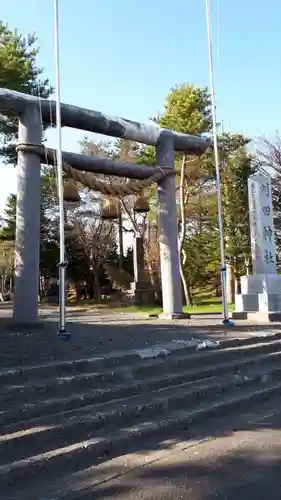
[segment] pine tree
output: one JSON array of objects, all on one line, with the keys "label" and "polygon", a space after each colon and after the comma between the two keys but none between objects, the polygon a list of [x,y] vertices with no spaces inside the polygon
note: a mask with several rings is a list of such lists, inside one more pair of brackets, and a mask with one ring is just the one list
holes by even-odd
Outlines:
[{"label": "pine tree", "polygon": [[[49,97],[53,91],[48,79],[42,78],[43,73],[43,69],[37,66],[37,57],[39,52],[39,48],[37,44],[37,37],[33,34],[29,34],[25,37],[16,30],[12,31],[9,26],[0,22],[0,87],[45,98]],[[2,146],[0,149],[0,154],[6,163],[16,164],[16,155],[14,147],[16,141],[18,125],[17,118],[12,115],[8,117],[2,117],[0,124],[0,134]]]}]

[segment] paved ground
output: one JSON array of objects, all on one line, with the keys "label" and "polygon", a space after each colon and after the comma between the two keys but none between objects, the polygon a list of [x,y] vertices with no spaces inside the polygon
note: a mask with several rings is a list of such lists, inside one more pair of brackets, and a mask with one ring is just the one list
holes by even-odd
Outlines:
[{"label": "paved ground", "polygon": [[111,314],[86,312],[70,309],[68,315],[69,329],[73,335],[70,342],[62,342],[57,339],[57,308],[51,307],[45,307],[40,310],[40,317],[45,323],[45,328],[34,331],[18,331],[7,329],[6,325],[11,315],[11,307],[3,303],[0,307],[0,367],[7,367],[20,366],[24,364],[34,364],[64,359],[74,359],[115,350],[127,350],[174,340],[184,340],[194,337],[208,338],[218,340],[230,337],[241,337],[255,334],[259,331],[272,331],[280,328],[280,325],[274,326],[252,326],[244,322],[237,322],[235,327],[226,329],[221,325],[221,316],[197,316],[191,320],[170,321],[154,319],[148,319],[144,316],[135,314]]},{"label": "paved ground", "polygon": [[[271,409],[267,408],[260,412],[260,416],[249,415],[247,424],[240,427],[241,430],[223,433],[219,436],[196,445],[182,442],[177,445],[177,449],[147,454],[142,453],[125,456],[102,466],[99,479],[93,487],[89,488],[93,472],[89,471],[86,477],[84,473],[84,485],[80,485],[83,493],[81,500],[101,499],[106,500],[247,500],[280,500],[281,476],[281,434],[280,430],[281,418],[281,403],[278,408],[271,404]],[[99,471],[95,470],[95,478]]]}]

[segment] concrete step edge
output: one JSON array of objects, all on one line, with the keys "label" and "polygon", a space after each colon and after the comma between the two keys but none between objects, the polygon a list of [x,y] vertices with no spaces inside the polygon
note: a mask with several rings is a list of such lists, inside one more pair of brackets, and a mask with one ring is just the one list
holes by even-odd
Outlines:
[{"label": "concrete step edge", "polygon": [[[18,377],[22,378],[26,375],[36,378],[36,372],[40,372],[49,374],[53,368],[55,371],[54,375],[60,373],[63,368],[73,369],[75,367],[81,366],[86,368],[90,365],[95,364],[99,367],[104,363],[108,363],[108,368],[110,368],[130,365],[133,361],[141,361],[141,357],[135,352],[141,350],[141,348],[130,351],[113,351],[107,354],[102,354],[91,357],[82,358],[71,360],[54,361],[50,363],[44,363],[36,365],[29,365],[18,368],[16,367],[6,368],[0,371],[0,383]],[[249,347],[258,344],[267,344],[276,341],[281,340],[281,333],[272,333],[268,334],[245,337],[238,337],[234,339],[229,339],[218,341],[218,347],[220,351],[233,348],[238,348]],[[196,347],[192,346],[176,350],[167,356],[156,356],[159,360],[172,357],[183,356],[187,354],[196,352]],[[200,355],[217,351],[217,348],[206,348],[205,352],[199,351]],[[81,370],[81,372],[88,372]]]},{"label": "concrete step edge", "polygon": [[[281,381],[277,384],[270,384],[254,391],[249,390],[242,394],[237,395],[231,398],[224,397],[218,402],[210,406],[203,405],[192,412],[182,411],[173,412],[164,419],[152,420],[144,422],[139,425],[117,431],[111,437],[96,439],[92,439],[67,447],[55,450],[5,465],[0,467],[0,477],[3,490],[8,486],[15,481],[27,481],[36,475],[42,474],[45,480],[51,474],[57,474],[59,466],[61,473],[64,465],[68,471],[77,470],[78,462],[80,468],[86,466],[85,461],[93,464],[93,460],[100,459],[104,453],[108,459],[109,453],[121,451],[124,446],[130,441],[142,438],[146,438],[157,433],[165,433],[166,437],[169,430],[179,428],[188,429],[192,424],[198,422],[204,418],[208,418],[224,414],[233,407],[242,406],[251,399],[251,403],[256,402],[261,399],[266,399],[281,392]],[[67,474],[66,469],[62,473]],[[82,456],[84,461],[82,465]]]},{"label": "concrete step edge", "polygon": [[[11,461],[13,453],[19,456],[21,448],[29,452],[36,453],[39,447],[50,446],[55,442],[59,447],[64,441],[69,443],[79,435],[81,440],[86,435],[90,434],[93,427],[97,432],[99,428],[113,428],[121,422],[127,421],[129,425],[133,420],[138,420],[142,417],[171,411],[176,408],[182,408],[188,405],[198,405],[204,399],[206,403],[210,398],[220,398],[227,392],[232,393],[238,390],[246,390],[258,382],[265,383],[272,378],[281,378],[281,367],[279,363],[273,366],[265,367],[264,370],[248,370],[244,375],[236,377],[232,375],[213,378],[209,382],[201,381],[191,384],[185,383],[175,387],[154,392],[154,397],[145,400],[134,398],[110,402],[111,406],[103,405],[98,408],[97,406],[85,407],[81,413],[77,413],[73,416],[65,414],[63,420],[57,422],[55,427],[52,421],[37,420],[33,425],[35,429],[42,429],[43,432],[32,433],[30,427],[23,429],[17,429],[17,426],[9,426],[3,431],[0,447],[4,461],[9,454]],[[16,438],[9,441],[2,441],[5,437],[5,431],[8,439],[11,434],[17,433]]]},{"label": "concrete step edge", "polygon": [[[251,426],[253,420],[257,422],[259,418],[278,413],[279,402],[279,394],[275,397],[269,398],[260,405],[259,401],[253,403],[249,412],[248,406],[242,409],[238,407],[236,412],[234,407],[230,413],[205,420],[194,424],[183,434],[182,429],[170,429],[166,439],[156,434],[155,438],[150,434],[147,439],[142,439],[140,443],[141,453],[138,444],[138,440],[130,442],[122,447],[121,457],[116,454],[113,446],[113,453],[96,463],[80,470],[59,477],[55,477],[50,481],[30,484],[24,490],[23,500],[38,500],[38,490],[43,500],[93,500],[95,488],[102,484],[116,478],[116,467],[121,461],[124,465],[122,458],[126,454],[126,473],[134,473],[135,469],[154,463],[163,457],[167,457],[167,453],[173,454],[188,449],[194,450],[196,446],[213,440]],[[12,496],[10,491],[9,499],[6,495],[2,500],[9,500]],[[165,445],[168,444],[168,451]]]},{"label": "concrete step edge", "polygon": [[127,398],[137,394],[141,394],[145,391],[151,394],[155,391],[162,389],[175,387],[185,381],[190,383],[198,381],[208,381],[210,378],[223,376],[225,374],[262,363],[268,364],[278,362],[278,358],[281,357],[281,352],[273,352],[264,354],[256,357],[252,356],[251,357],[228,361],[218,366],[214,365],[209,366],[203,370],[199,369],[184,370],[172,375],[168,374],[163,377],[158,377],[148,380],[137,380],[131,384],[122,386],[117,389],[113,387],[100,391],[90,391],[84,395],[76,394],[75,397],[70,396],[65,398],[55,398],[55,401],[38,402],[34,402],[32,407],[28,406],[25,408],[22,403],[17,407],[0,416],[0,426],[16,425],[27,420],[32,420],[38,418],[42,415],[51,417],[52,416],[63,414],[72,410],[86,407],[90,405],[105,403],[110,400],[117,400]]},{"label": "concrete step edge", "polygon": [[167,364],[173,371],[181,366],[186,364],[199,366],[203,364],[205,366],[209,363],[215,362],[227,356],[233,359],[240,356],[246,356],[254,353],[275,351],[276,350],[281,350],[281,343],[278,339],[267,343],[261,343],[243,347],[233,347],[229,349],[219,349],[208,352],[192,354],[188,356],[180,355],[153,360],[148,363],[145,362],[139,363],[135,366],[124,366],[109,370],[92,373],[86,372],[65,376],[47,378],[38,382],[28,381],[24,381],[11,391],[10,385],[2,386],[1,394],[6,397],[9,392],[13,400],[24,391],[34,391],[39,392],[43,390],[45,391],[57,384],[61,391],[64,385],[75,384],[79,386],[80,382],[84,387],[88,380],[92,384],[95,379],[99,386],[106,383],[107,377],[111,380],[120,377],[131,379],[135,377],[140,379],[140,375],[149,377],[150,372],[155,373],[167,372]]}]

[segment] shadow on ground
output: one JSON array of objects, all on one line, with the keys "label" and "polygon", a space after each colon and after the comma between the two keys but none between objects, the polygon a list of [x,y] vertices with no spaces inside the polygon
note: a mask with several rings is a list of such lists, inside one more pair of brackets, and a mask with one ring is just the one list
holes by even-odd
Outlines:
[{"label": "shadow on ground", "polygon": [[[150,442],[142,445],[141,450],[124,450],[123,455],[124,459],[122,465],[116,465],[114,458],[110,466],[102,467],[90,468],[88,474],[83,473],[83,483],[89,483],[100,476],[100,483],[92,487],[81,487],[78,481],[74,487],[79,489],[79,500],[107,499],[124,500],[226,500],[280,500],[281,474],[281,455],[280,414],[266,418],[268,419],[245,424],[240,417],[240,422],[235,431],[226,430],[231,423],[221,419],[216,423],[217,430],[210,427],[203,432],[198,429],[181,433],[173,436],[175,442],[186,441],[190,439],[202,439],[201,443],[191,447],[186,446],[184,450],[175,452],[162,442]],[[150,452],[167,448],[166,458],[156,459],[148,465],[137,466],[126,474],[126,470],[130,465],[130,458],[125,457],[125,453],[136,452],[144,457]]]},{"label": "shadow on ground", "polygon": [[[206,422],[204,426],[191,427],[176,433],[129,446],[113,453],[109,451],[95,463],[89,458],[88,463],[76,464],[76,472],[80,465],[80,471],[57,482],[50,482],[49,489],[44,491],[44,499],[55,499],[58,491],[68,486],[69,492],[65,497],[69,500],[189,500],[280,500],[281,474],[281,450],[280,419],[281,405],[277,400],[264,402],[262,411],[254,407],[244,414],[234,412],[232,416],[222,417],[213,422]],[[19,496],[15,500],[33,500],[41,498],[40,482],[34,477],[33,489]],[[10,500],[9,496],[4,495],[3,500]]]},{"label": "shadow on ground", "polygon": [[87,320],[88,316],[81,321],[72,314],[68,327],[72,335],[71,340],[67,342],[60,341],[57,336],[58,326],[56,322],[45,321],[45,327],[37,330],[20,331],[9,328],[10,320],[2,315],[0,322],[0,367],[4,368],[62,360],[89,357],[115,350],[128,350],[176,340],[186,340],[194,337],[206,339],[221,340],[255,333],[259,331],[280,329],[280,326],[258,326],[240,325],[227,329],[221,325],[210,325],[206,322],[195,324],[184,322],[168,322],[148,320],[137,317],[136,319],[110,315],[106,317],[98,315],[92,316]]},{"label": "shadow on ground", "polygon": [[[68,495],[68,500],[95,500],[99,499],[132,500],[224,500],[280,500],[281,474],[281,442],[280,423],[281,402],[277,399],[262,402],[259,407],[250,406],[244,414],[235,411],[229,416],[209,421],[199,426],[190,425],[176,432],[142,442],[135,443],[120,450],[108,450],[94,462],[91,456],[82,463],[75,464],[75,470],[81,469],[72,479],[71,490],[79,489],[77,496]],[[218,340],[227,338],[230,333],[221,326],[191,326],[181,323],[141,322],[97,323],[78,322],[74,316],[70,326],[73,336],[71,342],[61,342],[56,338],[57,328],[56,323],[48,322],[43,330],[22,332],[7,330],[7,318],[0,318],[0,363],[2,368],[65,359],[75,359],[115,350],[125,350],[177,339],[187,339],[193,336]],[[280,326],[238,326],[231,330],[231,335],[236,336],[267,329],[280,329]],[[41,498],[40,487],[35,478],[33,489],[26,497],[21,491],[15,500],[30,500]],[[53,494],[55,486],[52,481],[49,494]],[[154,457],[150,465],[142,466],[151,459],[152,452]],[[11,500],[10,496],[4,496],[2,500]],[[156,457],[164,453],[166,457]],[[74,472],[69,469],[65,473]]]},{"label": "shadow on ground", "polygon": [[213,464],[197,462],[156,467],[149,471],[143,471],[136,478],[136,475],[122,484],[105,485],[83,496],[83,500],[103,499],[128,500],[173,500],[247,500],[251,499],[256,500],[280,500],[280,493],[281,479],[280,474],[281,460],[277,457],[260,460],[255,457],[255,453],[250,450],[244,450],[242,457],[239,451],[230,456],[217,459]]}]

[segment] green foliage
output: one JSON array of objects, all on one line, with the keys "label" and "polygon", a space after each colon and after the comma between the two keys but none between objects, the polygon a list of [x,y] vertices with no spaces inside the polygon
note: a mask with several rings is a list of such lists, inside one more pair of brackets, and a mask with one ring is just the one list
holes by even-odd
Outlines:
[{"label": "green foliage", "polygon": [[236,150],[234,149],[237,136],[234,136],[234,145],[226,161],[224,161],[222,175],[221,174],[224,229],[227,261],[234,266],[236,274],[242,274],[246,273],[246,263],[250,258],[250,235],[249,224],[248,201],[248,192],[247,183],[248,177],[255,172],[256,167],[252,157],[246,151],[244,146],[239,146]]},{"label": "green foliage", "polygon": [[105,271],[108,278],[112,283],[114,287],[118,290],[123,291],[127,290],[130,286],[130,284],[132,281],[132,277],[127,271],[118,269],[118,268],[112,265],[105,263],[104,266]]},{"label": "green foliage", "polygon": [[58,271],[57,265],[59,261],[59,250],[57,234],[53,231],[53,222],[57,217],[58,206],[57,197],[56,174],[56,168],[52,166],[46,166],[42,168],[41,177],[41,195],[40,218],[40,273],[46,278],[53,277],[57,277]]},{"label": "green foliage", "polygon": [[143,146],[139,151],[136,159],[136,163],[139,164],[144,164],[152,166],[156,166],[156,148],[152,146]]},{"label": "green foliage", "polygon": [[6,280],[12,276],[14,264],[14,246],[13,242],[9,241],[0,241],[0,275],[2,282],[2,286],[5,285]]},{"label": "green foliage", "polygon": [[4,216],[2,220],[2,226],[0,230],[0,239],[3,241],[15,241],[16,223],[16,195],[10,194],[7,199],[6,204],[4,211]]},{"label": "green foliage", "polygon": [[172,88],[165,101],[164,112],[160,117],[154,120],[162,127],[184,133],[199,135],[210,131],[212,125],[211,104],[210,96],[208,88],[199,88],[189,84],[182,84]]},{"label": "green foliage", "polygon": [[234,154],[238,151],[245,151],[246,146],[250,144],[251,140],[242,134],[228,132],[219,136],[218,140],[219,144],[220,152],[220,159],[222,160],[227,159],[230,155]]},{"label": "green foliage", "polygon": [[[252,141],[248,138],[247,138],[242,134],[228,132],[222,134],[218,136],[219,156],[221,168],[223,172],[226,163],[233,154],[235,155],[237,151],[246,151],[248,144]],[[216,172],[215,167],[214,156],[213,152],[206,152],[201,158],[201,160],[204,164],[206,170],[212,178],[214,183],[216,179]]]},{"label": "green foliage", "polygon": [[[153,119],[160,127],[183,133],[198,135],[209,132],[212,126],[211,103],[209,92],[207,88],[199,88],[189,84],[182,84],[172,88],[165,101],[164,106],[164,112],[157,117]],[[140,149],[137,159],[137,163],[142,163],[154,166],[156,165],[156,155],[154,147],[148,146]]]},{"label": "green foliage", "polygon": [[[59,251],[57,238],[52,229],[52,222],[56,216],[57,206],[56,198],[54,194],[55,172],[54,167],[43,169],[41,177],[41,198],[40,217],[41,221],[40,228],[40,266],[41,274],[47,277],[53,277],[57,275],[57,265],[59,258]],[[3,225],[0,231],[0,240],[15,241],[16,223],[16,195],[12,194],[8,198],[4,212]]]},{"label": "green foliage", "polygon": [[114,140],[101,140],[97,141],[92,139],[86,134],[83,138],[79,143],[81,149],[81,153],[90,156],[96,156],[104,158],[108,158],[112,159],[114,155]]},{"label": "green foliage", "polygon": [[[17,30],[12,31],[9,27],[0,21],[0,87],[6,88],[20,92],[48,98],[53,91],[48,79],[40,79],[43,74],[43,69],[37,66],[36,60],[40,49],[37,45],[37,39],[34,34],[30,34],[26,37],[18,33]],[[13,115],[0,121],[0,133],[2,146],[0,149],[0,153],[6,162],[16,164],[16,159],[13,147],[17,136],[17,119]]]},{"label": "green foliage", "polygon": [[191,235],[189,235],[184,244],[184,251],[187,257],[186,263],[184,269],[189,281],[190,285],[195,286],[204,286],[218,271],[220,265],[219,244],[219,233],[212,228],[208,228],[205,224],[201,229],[201,230]]}]

